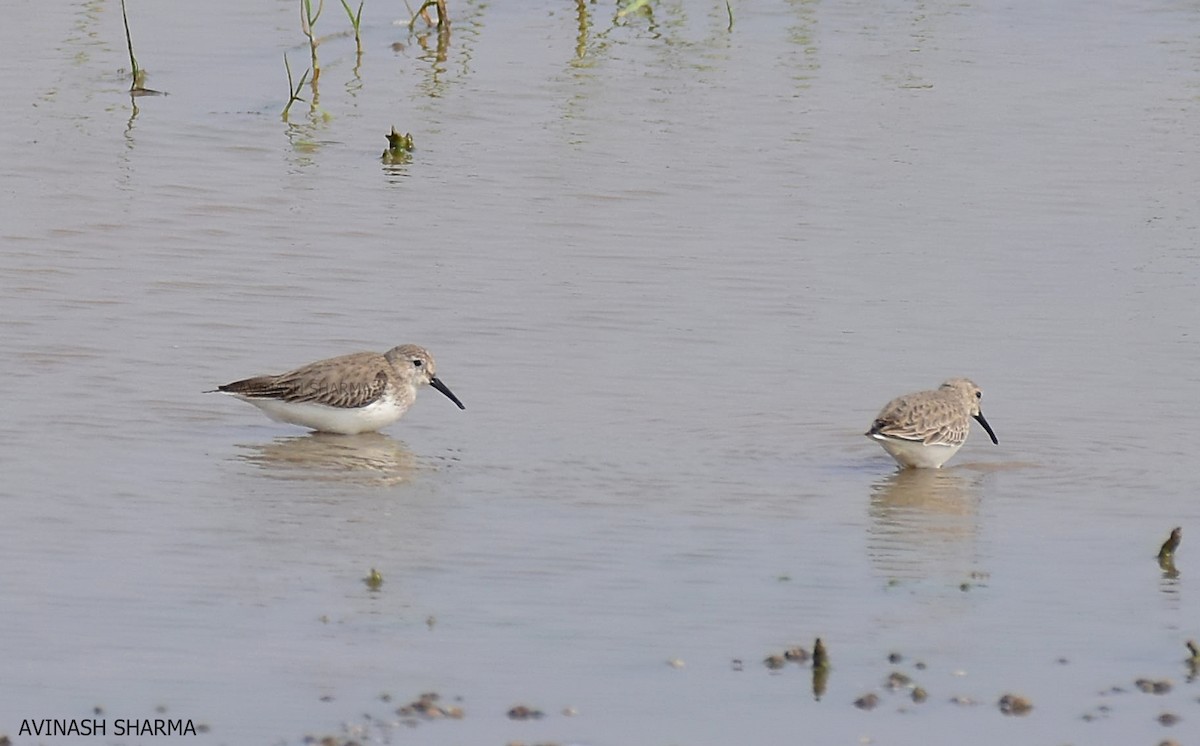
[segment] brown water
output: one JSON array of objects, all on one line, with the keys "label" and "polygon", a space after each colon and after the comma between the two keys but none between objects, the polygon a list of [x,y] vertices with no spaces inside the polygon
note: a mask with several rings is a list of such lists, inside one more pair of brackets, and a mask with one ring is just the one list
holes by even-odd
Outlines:
[{"label": "brown water", "polygon": [[[723,3],[666,3],[615,22],[615,4],[453,3],[449,38],[392,25],[400,10],[367,1],[361,62],[336,3],[321,18],[319,110],[296,103],[286,124],[284,51],[297,75],[309,65],[294,2],[141,3],[129,9],[136,53],[162,97],[129,98],[119,2],[16,3],[0,30],[8,64],[0,80],[0,377],[8,383],[0,425],[0,599],[3,605],[0,729],[21,743],[81,741],[16,737],[22,718],[87,717],[183,717],[212,726],[204,743],[287,743],[366,724],[371,743],[750,743],[955,743],[1152,743],[1197,732],[1200,687],[1186,680],[1184,640],[1200,636],[1195,559],[1200,320],[1200,10],[1181,3],[735,3],[733,31]],[[466,412],[430,391],[385,435],[332,439],[271,422],[246,404],[199,393],[219,383],[332,355],[408,342],[429,346]],[[861,434],[884,401],[956,374],[977,380],[999,447],[978,432],[943,473],[903,474]],[[835,666],[819,702],[806,669],[768,673],[761,658],[822,636]],[[392,729],[395,708],[427,690],[462,699],[465,719]],[[890,692],[872,713],[851,706],[895,668],[930,691],[924,705]],[[412,162],[384,167],[378,160],[391,126],[414,134]],[[1176,577],[1164,576],[1153,556],[1175,525],[1185,527]],[[1007,691],[1033,699],[1030,717],[1004,718],[994,704]],[[544,720],[513,723],[504,713],[520,702],[547,711]],[[1168,695],[1134,692],[1137,676],[1173,679]],[[374,566],[386,580],[376,593],[361,581]]]}]

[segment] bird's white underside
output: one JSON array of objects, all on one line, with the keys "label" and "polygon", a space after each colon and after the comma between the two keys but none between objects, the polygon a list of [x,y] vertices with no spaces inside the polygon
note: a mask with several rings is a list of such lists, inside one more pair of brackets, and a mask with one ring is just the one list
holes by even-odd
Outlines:
[{"label": "bird's white underside", "polygon": [[310,428],[318,431],[350,435],[376,431],[397,421],[408,408],[400,406],[394,397],[385,397],[364,407],[354,408],[338,408],[319,404],[287,402],[282,400],[234,395],[257,407],[273,420]]},{"label": "bird's white underside", "polygon": [[869,436],[875,440],[902,466],[914,468],[940,468],[947,461],[961,448],[962,444],[951,445],[945,444],[935,444],[927,445],[921,442],[894,438],[877,433]]}]

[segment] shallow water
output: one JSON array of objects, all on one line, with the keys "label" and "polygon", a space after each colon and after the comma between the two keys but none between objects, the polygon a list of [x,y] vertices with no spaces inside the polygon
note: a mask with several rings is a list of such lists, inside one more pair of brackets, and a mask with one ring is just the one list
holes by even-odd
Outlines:
[{"label": "shallow water", "polygon": [[[52,7],[22,0],[0,32],[11,65],[1,78],[0,375],[10,384],[0,425],[5,679],[0,685],[0,730],[22,743],[79,741],[17,737],[22,718],[87,717],[183,717],[212,726],[205,743],[289,743],[367,723],[372,742],[734,743],[806,734],[819,742],[915,744],[968,729],[982,745],[1024,742],[1151,743],[1184,736],[1200,717],[1183,641],[1199,636],[1193,555],[1200,347],[1195,331],[1200,227],[1200,12],[1184,4],[737,4],[732,32],[724,4],[652,3],[655,14],[614,20],[616,5],[453,4],[449,38],[394,26],[394,11],[366,4],[361,62],[336,4],[321,19],[319,110],[296,103],[286,124],[284,52],[297,75],[309,65],[293,3],[210,2],[200,18],[168,3],[130,8],[135,51],[160,97],[129,98],[119,3],[98,0]],[[331,439],[268,421],[252,407],[200,391],[334,354],[410,342],[427,345],[466,412],[429,391],[384,435]],[[942,473],[903,474],[861,433],[888,398],[957,375],[977,380],[999,447],[978,431]],[[768,673],[761,659],[821,636],[834,665],[819,701],[808,669]],[[461,699],[465,719],[392,729],[395,708],[429,690]],[[920,706],[880,688],[891,669],[907,671],[931,696]],[[411,163],[384,166],[378,158],[393,125],[416,140]],[[1159,544],[1174,525],[1185,529],[1175,578],[1153,562]],[[1030,717],[1004,718],[994,704],[1007,691],[1033,699]],[[513,723],[504,713],[519,702],[546,710],[544,720]],[[1134,692],[1138,676],[1173,679],[1167,695]],[[850,703],[879,690],[884,704],[866,713]],[[373,567],[386,578],[378,592],[361,582]]]}]

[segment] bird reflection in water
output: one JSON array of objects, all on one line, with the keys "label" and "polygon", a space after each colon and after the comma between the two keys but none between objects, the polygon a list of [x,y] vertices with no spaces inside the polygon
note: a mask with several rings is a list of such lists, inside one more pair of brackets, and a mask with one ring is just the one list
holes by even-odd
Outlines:
[{"label": "bird reflection in water", "polygon": [[242,451],[238,458],[259,468],[269,477],[283,479],[347,482],[374,485],[390,485],[410,480],[422,466],[417,458],[406,446],[386,435],[376,432],[353,435],[341,435],[316,432],[303,435],[276,439],[270,443],[240,444]]},{"label": "bird reflection in water", "polygon": [[979,531],[977,511],[979,492],[973,480],[961,474],[962,470],[904,469],[891,474],[872,485],[869,512],[871,520],[867,541],[869,556],[873,565],[890,579],[927,580],[932,575],[955,581],[967,580],[977,570],[974,541]]}]

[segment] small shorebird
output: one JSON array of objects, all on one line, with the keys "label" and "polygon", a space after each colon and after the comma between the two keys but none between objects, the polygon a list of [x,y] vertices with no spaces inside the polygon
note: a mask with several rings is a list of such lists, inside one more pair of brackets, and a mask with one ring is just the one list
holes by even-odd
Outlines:
[{"label": "small shorebird", "polygon": [[892,400],[882,409],[865,435],[875,440],[903,467],[939,468],[960,449],[967,439],[970,429],[970,418],[976,419],[986,431],[994,444],[999,444],[996,436],[981,411],[980,404],[982,393],[978,386],[967,378],[954,378],[943,383],[938,389],[907,394]]},{"label": "small shorebird", "polygon": [[273,420],[299,425],[323,432],[353,434],[376,431],[397,421],[414,402],[418,386],[428,384],[442,393],[463,410],[465,406],[436,375],[435,363],[429,352],[417,345],[400,345],[384,353],[361,352],[314,362],[284,374],[258,376],[223,385],[213,390],[230,394],[257,407]]}]

